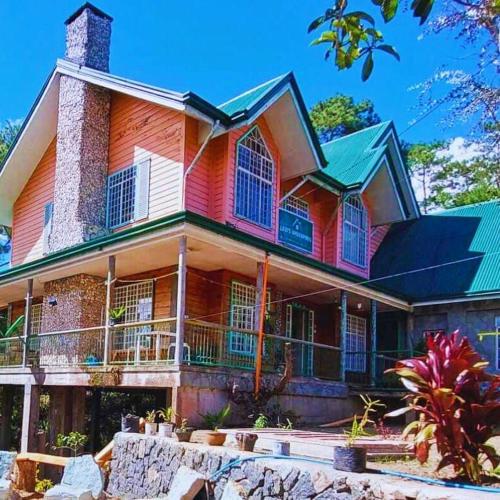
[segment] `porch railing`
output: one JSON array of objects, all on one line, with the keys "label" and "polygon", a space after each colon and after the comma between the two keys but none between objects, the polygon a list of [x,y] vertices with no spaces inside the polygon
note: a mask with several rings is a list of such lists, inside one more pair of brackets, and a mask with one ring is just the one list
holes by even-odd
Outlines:
[{"label": "porch railing", "polygon": [[23,363],[23,346],[24,348],[23,338],[19,337],[11,337],[9,338],[4,338],[0,339],[0,367],[12,367],[21,366]]}]

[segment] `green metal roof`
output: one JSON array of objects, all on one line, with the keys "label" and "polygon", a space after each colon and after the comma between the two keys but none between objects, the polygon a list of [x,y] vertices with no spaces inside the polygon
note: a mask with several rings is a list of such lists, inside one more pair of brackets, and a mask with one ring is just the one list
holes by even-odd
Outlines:
[{"label": "green metal roof", "polygon": [[218,106],[219,109],[228,115],[231,116],[242,113],[249,110],[254,105],[276,86],[279,83],[289,75],[285,74],[277,77],[245,92]]},{"label": "green metal roof", "polygon": [[349,187],[363,184],[369,177],[385,150],[385,146],[378,146],[379,140],[385,133],[388,128],[392,126],[392,122],[389,121],[372,126],[321,145],[329,166],[323,169],[324,173],[336,180]]},{"label": "green metal roof", "polygon": [[382,243],[372,261],[371,270],[373,279],[422,269],[426,270],[386,279],[379,279],[376,283],[396,293],[411,297],[414,302],[456,298],[500,292],[500,200],[487,202],[461,207],[423,216],[419,219],[394,225]]}]

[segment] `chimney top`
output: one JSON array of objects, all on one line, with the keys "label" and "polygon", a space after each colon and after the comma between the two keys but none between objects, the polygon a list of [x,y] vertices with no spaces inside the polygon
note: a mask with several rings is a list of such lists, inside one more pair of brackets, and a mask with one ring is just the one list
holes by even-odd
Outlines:
[{"label": "chimney top", "polygon": [[67,60],[77,64],[101,71],[108,72],[109,68],[111,29],[112,18],[99,9],[87,2],[68,18],[65,23],[66,27],[66,51],[65,56]]},{"label": "chimney top", "polygon": [[86,2],[71,15],[68,18],[65,22],[65,25],[67,25],[74,21],[85,9],[89,9],[96,15],[112,22],[113,18],[101,10],[99,9],[89,2]]}]

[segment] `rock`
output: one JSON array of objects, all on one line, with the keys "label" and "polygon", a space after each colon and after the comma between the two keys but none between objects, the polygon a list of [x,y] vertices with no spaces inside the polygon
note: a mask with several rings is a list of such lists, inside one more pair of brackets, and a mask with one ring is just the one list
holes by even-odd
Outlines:
[{"label": "rock", "polygon": [[221,500],[235,500],[248,499],[249,497],[241,486],[233,481],[228,481],[225,487],[222,495]]},{"label": "rock", "polygon": [[332,481],[323,470],[318,470],[313,474],[312,479],[315,490],[317,494],[321,493],[327,489],[328,487],[332,486]]},{"label": "rock", "polygon": [[205,481],[204,477],[199,473],[185,466],[181,466],[177,471],[167,496],[167,500],[192,500],[201,490],[204,487]]},{"label": "rock", "polygon": [[316,492],[309,473],[306,472],[301,474],[297,482],[290,492],[291,498],[302,499],[310,498],[316,495]]},{"label": "rock", "polygon": [[282,483],[281,476],[276,472],[270,471],[272,470],[267,470],[265,473],[264,479],[263,494],[269,496],[281,495]]},{"label": "rock", "polygon": [[300,473],[299,469],[295,468],[292,468],[292,469],[283,481],[283,487],[286,493],[292,489],[296,482],[298,478]]}]

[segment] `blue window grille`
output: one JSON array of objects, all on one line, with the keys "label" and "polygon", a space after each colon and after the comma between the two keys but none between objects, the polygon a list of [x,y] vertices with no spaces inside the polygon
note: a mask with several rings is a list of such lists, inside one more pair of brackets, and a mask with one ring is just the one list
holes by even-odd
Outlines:
[{"label": "blue window grille", "polygon": [[107,226],[110,228],[115,228],[134,221],[135,201],[135,189],[137,168],[134,164],[134,166],[124,169],[109,176],[108,181],[108,193],[107,198],[108,202],[107,213]]},{"label": "blue window grille", "polygon": [[237,147],[237,163],[235,209],[235,215],[251,221],[267,228],[272,228],[274,163],[268,149],[257,127],[255,127],[241,139]]},{"label": "blue window grille", "polygon": [[366,268],[368,256],[368,221],[367,212],[360,197],[352,195],[343,202],[343,233],[342,256],[344,261],[351,263],[362,268]]}]

